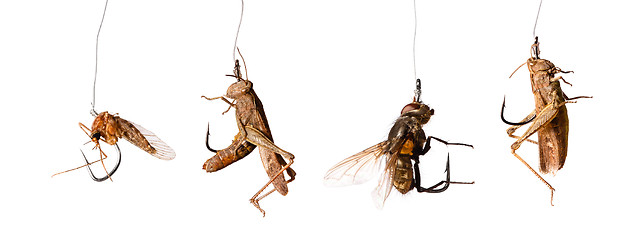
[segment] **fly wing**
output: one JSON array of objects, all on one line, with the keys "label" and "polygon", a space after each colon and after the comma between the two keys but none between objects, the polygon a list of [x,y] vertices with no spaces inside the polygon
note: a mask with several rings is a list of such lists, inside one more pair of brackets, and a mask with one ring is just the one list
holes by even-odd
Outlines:
[{"label": "fly wing", "polygon": [[378,209],[382,209],[386,199],[389,195],[393,186],[393,179],[396,166],[397,158],[397,154],[388,154],[385,169],[380,178],[377,187],[373,190],[372,195],[375,204]]},{"label": "fly wing", "polygon": [[118,116],[117,121],[119,124],[120,130],[123,138],[143,150],[155,157],[165,160],[171,160],[175,158],[175,151],[160,139],[152,132],[135,123],[126,120],[119,117]]},{"label": "fly wing", "polygon": [[356,154],[345,159],[328,170],[324,178],[324,182],[326,186],[344,186],[363,183],[375,176],[378,171],[380,164],[379,160],[384,153],[383,149],[387,142],[383,141]]}]

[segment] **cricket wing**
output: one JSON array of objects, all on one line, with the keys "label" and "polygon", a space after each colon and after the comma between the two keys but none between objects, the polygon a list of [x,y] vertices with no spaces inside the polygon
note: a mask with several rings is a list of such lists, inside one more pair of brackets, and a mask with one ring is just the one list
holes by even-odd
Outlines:
[{"label": "cricket wing", "polygon": [[356,154],[345,159],[328,170],[324,178],[324,184],[327,186],[345,186],[364,183],[376,175],[379,169],[381,157],[384,153],[383,149],[387,142],[383,141]]},{"label": "cricket wing", "polygon": [[568,135],[569,128],[567,110],[565,106],[561,106],[556,115],[550,122],[542,127],[538,132],[538,137],[540,161],[540,171],[545,174],[551,173],[555,174],[555,172],[563,167],[567,155]]},{"label": "cricket wing", "polygon": [[165,160],[171,160],[175,158],[175,151],[165,143],[152,132],[135,123],[126,120],[119,117],[117,120],[121,129],[122,137],[131,143],[155,157]]},{"label": "cricket wing", "polygon": [[388,154],[387,160],[385,168],[378,182],[378,186],[373,190],[372,195],[375,204],[378,209],[382,209],[384,205],[386,199],[389,195],[393,186],[393,180],[396,166],[397,158],[397,154]]}]

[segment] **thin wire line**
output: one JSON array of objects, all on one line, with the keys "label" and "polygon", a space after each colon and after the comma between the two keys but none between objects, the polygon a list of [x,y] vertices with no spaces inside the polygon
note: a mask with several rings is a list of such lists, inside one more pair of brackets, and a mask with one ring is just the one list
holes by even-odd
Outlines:
[{"label": "thin wire line", "polygon": [[417,27],[418,23],[417,16],[416,4],[416,0],[413,0],[414,10],[414,20],[415,18],[414,25],[413,48],[413,62],[414,74],[416,81],[416,85],[415,92],[414,90],[415,96],[414,101],[419,102],[421,102],[420,96],[421,94],[421,85],[420,80],[417,76],[416,65],[416,45]]},{"label": "thin wire line", "polygon": [[241,0],[241,10],[240,19],[238,27],[236,34],[234,43],[233,56],[233,62],[237,61],[236,60],[237,44],[237,43],[240,30],[241,24],[242,24],[244,8],[244,2],[245,1]]},{"label": "thin wire line", "polygon": [[543,0],[541,0],[539,6],[535,22],[533,30],[533,37],[534,37],[537,35],[535,34],[538,21]]},{"label": "thin wire line", "polygon": [[96,38],[95,57],[95,71],[93,86],[93,95],[92,104],[91,102],[92,107],[91,114],[95,116],[98,114],[95,110],[96,87],[97,76],[98,70],[98,56],[99,42],[99,38],[101,30],[105,16],[109,0],[106,0],[105,4],[101,21],[98,30]]},{"label": "thin wire line", "polygon": [[416,0],[413,0],[414,6],[414,16],[415,22],[414,27],[413,46],[413,62],[415,80],[417,78],[416,65],[416,44],[417,26],[417,17],[416,4]]}]

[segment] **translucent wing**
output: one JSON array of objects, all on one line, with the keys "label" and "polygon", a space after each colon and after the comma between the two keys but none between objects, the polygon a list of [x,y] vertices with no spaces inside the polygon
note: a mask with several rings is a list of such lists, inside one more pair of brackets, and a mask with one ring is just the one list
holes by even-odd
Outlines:
[{"label": "translucent wing", "polygon": [[126,120],[116,116],[116,120],[119,124],[120,130],[124,139],[125,139],[131,143],[155,157],[165,160],[171,160],[175,158],[175,151],[160,139],[152,132],[135,123]]},{"label": "translucent wing", "polygon": [[328,170],[324,178],[324,182],[326,186],[344,186],[363,183],[372,178],[378,171],[380,164],[379,158],[384,154],[383,148],[386,144],[385,140],[356,154],[345,159]]},{"label": "translucent wing", "polygon": [[378,186],[373,190],[372,195],[375,204],[378,209],[382,209],[386,199],[389,195],[393,186],[393,180],[397,159],[397,154],[389,155],[391,154],[387,155],[387,160],[384,172],[382,174],[378,182]]}]

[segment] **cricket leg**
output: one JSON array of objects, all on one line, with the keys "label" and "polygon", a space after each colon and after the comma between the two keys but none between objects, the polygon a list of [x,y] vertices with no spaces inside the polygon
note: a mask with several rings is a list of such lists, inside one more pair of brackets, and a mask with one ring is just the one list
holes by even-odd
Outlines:
[{"label": "cricket leg", "polygon": [[516,142],[511,145],[511,153],[517,158],[535,175],[551,190],[551,205],[553,205],[553,194],[555,190],[547,181],[542,178],[540,174],[536,171],[521,157],[515,152],[520,146],[522,142],[535,133],[541,128],[545,125],[549,123],[557,114],[559,108],[567,102],[559,102],[555,101],[549,104],[539,113],[534,122],[526,131]]},{"label": "cricket leg", "polygon": [[[285,158],[288,159],[288,163],[279,170],[274,176],[270,177],[270,180],[250,199],[251,203],[265,215],[265,211],[259,207],[259,201],[273,191],[267,193],[260,197],[259,196],[263,191],[285,171],[293,164],[294,155],[278,147],[261,132],[258,130],[250,126],[244,126],[243,128],[246,133],[246,140],[251,143],[256,145],[257,147],[264,148],[273,152],[279,154]],[[293,170],[289,172],[296,174]]]},{"label": "cricket leg", "polygon": [[233,100],[233,102],[228,101],[224,96],[209,98],[205,96],[201,96],[201,98],[205,98],[205,99],[210,101],[218,99],[220,99],[229,104],[229,108],[223,112],[221,113],[224,114],[230,110],[230,108],[235,106],[234,101],[236,100]]},{"label": "cricket leg", "polygon": [[[513,138],[520,139],[521,137],[514,135],[514,132],[521,127],[525,125],[518,125],[516,126],[512,126],[509,128],[508,128],[506,132],[507,132],[508,136]],[[534,111],[525,117],[522,121],[523,122],[529,119],[535,120],[536,115],[536,111],[534,109]],[[537,141],[532,140],[530,139],[526,139],[526,141],[536,144],[538,144]]]}]

